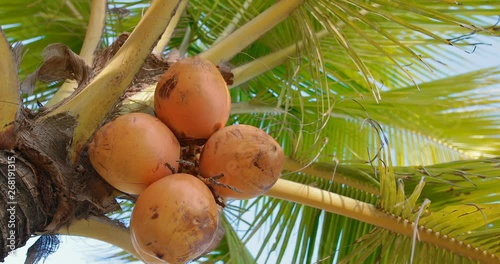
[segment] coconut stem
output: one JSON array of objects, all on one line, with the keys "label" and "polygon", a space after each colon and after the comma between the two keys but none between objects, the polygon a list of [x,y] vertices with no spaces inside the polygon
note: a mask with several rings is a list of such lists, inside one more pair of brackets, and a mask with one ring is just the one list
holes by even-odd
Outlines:
[{"label": "coconut stem", "polygon": [[252,4],[253,0],[245,0],[241,7],[236,13],[231,22],[227,25],[223,31],[213,43],[217,43],[222,40],[235,30],[238,24],[247,10],[250,6]]},{"label": "coconut stem", "polygon": [[65,4],[66,6],[71,12],[75,17],[76,19],[81,20],[83,19],[83,17],[76,7],[75,7],[71,1],[65,1]]},{"label": "coconut stem", "polygon": [[130,231],[126,227],[119,225],[115,222],[108,219],[104,219],[91,216],[89,219],[83,219],[73,222],[69,227],[60,229],[58,233],[63,235],[80,236],[100,240],[121,248],[135,256],[136,258],[141,259],[133,246],[131,240]]},{"label": "coconut stem", "polygon": [[135,74],[140,68],[146,58],[151,52],[152,48],[167,26],[176,12],[181,0],[176,1],[162,0],[155,0],[152,4],[127,40],[109,63],[88,85],[85,89],[62,105],[42,118],[45,118],[66,112],[76,116],[79,125],[75,129],[72,144],[69,150],[69,156],[71,161],[75,162],[79,156],[86,143],[108,113],[118,101],[132,80]]},{"label": "coconut stem", "polygon": [[184,58],[187,57],[187,51],[190,44],[192,34],[192,30],[190,25],[188,25],[185,30],[185,33],[182,41],[178,49],[180,57],[180,58]]},{"label": "coconut stem", "polygon": [[[266,72],[286,62],[289,58],[295,54],[297,50],[304,47],[304,42],[300,41],[282,49],[274,52],[270,54],[254,60],[251,62],[233,69],[232,72],[234,74],[233,83],[230,88],[235,87]],[[327,30],[322,30],[315,34],[317,39],[319,40],[329,35],[331,33]],[[336,28],[341,28],[346,25],[342,20],[336,24]],[[358,13],[363,16],[368,13],[366,10],[362,10]],[[350,16],[349,20],[355,20],[356,18]]]},{"label": "coconut stem", "polygon": [[10,148],[12,143],[9,135],[13,131],[17,114],[21,106],[21,101],[19,89],[16,60],[14,54],[10,45],[1,28],[0,29],[0,96],[0,148]]},{"label": "coconut stem", "polygon": [[153,54],[161,55],[168,44],[175,29],[187,5],[188,1],[189,0],[181,0],[178,8],[177,11],[168,25],[157,44],[153,50]]},{"label": "coconut stem", "polygon": [[426,243],[448,250],[459,255],[481,261],[481,263],[495,263],[495,259],[491,258],[491,255],[485,254],[480,250],[477,250],[473,247],[468,247],[466,243],[459,243],[444,236],[439,235],[431,230],[419,228],[415,227],[415,223],[394,216],[384,212],[379,209],[374,205],[306,185],[282,179],[277,180],[279,181],[265,194],[268,196],[302,204],[347,217],[389,230],[396,233],[412,238],[416,229],[420,241]]},{"label": "coconut stem", "polygon": [[[79,56],[84,60],[87,65],[92,65],[94,57],[94,53],[98,46],[100,42],[102,34],[104,30],[105,25],[106,9],[107,0],[92,0],[89,21],[84,41]],[[47,103],[46,106],[50,106],[53,105],[72,94],[79,84],[74,80],[66,80],[64,83],[54,95]]]},{"label": "coconut stem", "polygon": [[[286,62],[292,56],[296,54],[297,50],[303,48],[304,44],[303,40],[289,46],[267,55],[256,59],[248,63],[233,69],[232,72],[234,74],[233,83],[230,88],[233,88],[270,70]],[[326,30],[323,30],[315,34],[318,39],[325,37],[330,33]]]},{"label": "coconut stem", "polygon": [[387,220],[393,217],[377,209],[375,205],[363,202],[337,194],[325,191],[317,188],[287,180],[279,179],[276,183],[265,195],[289,201],[294,202],[324,210],[330,212],[338,214],[374,225],[381,226],[387,225]]},{"label": "coconut stem", "polygon": [[223,61],[228,61],[234,56],[267,32],[285,19],[288,18],[291,13],[302,4],[306,0],[279,0],[272,6],[228,36],[219,42],[213,45],[207,50],[199,55],[213,63],[218,64]]}]

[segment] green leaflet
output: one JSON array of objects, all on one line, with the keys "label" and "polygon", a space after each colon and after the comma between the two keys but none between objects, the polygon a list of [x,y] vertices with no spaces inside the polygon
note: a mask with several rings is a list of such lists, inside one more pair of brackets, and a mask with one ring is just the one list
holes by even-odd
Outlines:
[{"label": "green leaflet", "polygon": [[[383,263],[396,263],[410,261],[410,263],[430,263],[438,258],[445,263],[461,262],[467,259],[478,261],[500,261],[500,249],[497,238],[500,231],[500,204],[495,202],[490,204],[468,203],[459,203],[453,206],[450,201],[439,209],[434,210],[430,209],[431,200],[426,199],[420,203],[419,198],[425,189],[425,177],[421,177],[413,192],[408,197],[405,193],[404,179],[400,178],[396,183],[395,173],[390,162],[379,161],[379,172],[381,184],[380,208],[399,218],[398,225],[411,226],[413,230],[413,236],[404,235],[379,228],[375,228],[372,233],[367,234],[359,239],[359,246],[357,250],[353,250],[341,263],[353,261],[363,261],[367,255],[378,254]],[[492,177],[493,184],[499,185],[498,177]],[[475,182],[464,177],[463,181],[469,184]],[[483,174],[480,180],[487,179]],[[490,164],[493,160],[486,160]],[[390,254],[395,251],[399,254]],[[425,249],[425,255],[421,254]],[[429,176],[429,171],[425,171]]]}]

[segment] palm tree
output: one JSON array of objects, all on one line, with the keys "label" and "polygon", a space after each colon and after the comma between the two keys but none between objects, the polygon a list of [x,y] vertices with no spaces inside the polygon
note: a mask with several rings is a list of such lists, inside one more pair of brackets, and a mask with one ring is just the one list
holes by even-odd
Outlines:
[{"label": "palm tree", "polygon": [[[128,252],[115,257],[130,261],[136,259],[127,228],[116,220],[127,222],[134,201],[114,190],[94,172],[86,155],[86,143],[99,126],[114,116],[133,111],[151,112],[152,93],[159,76],[177,57],[199,55],[219,65],[229,85],[232,97],[232,123],[246,123],[262,128],[281,143],[286,154],[282,177],[268,193],[254,200],[229,202],[222,219],[226,234],[219,246],[198,262],[265,263],[271,255],[277,263],[405,263],[500,263],[500,158],[499,67],[483,68],[457,73],[450,70],[450,65],[463,65],[462,54],[478,51],[498,36],[497,16],[499,6],[493,1],[369,1],[357,0],[335,1],[320,0],[240,1],[156,0],[151,3],[138,1],[71,0],[43,2],[21,0],[0,2],[0,24],[3,30],[0,42],[0,160],[2,204],[0,228],[3,260],[13,248],[22,247],[31,236],[42,235],[27,257],[34,263],[49,254],[55,242],[54,234],[85,236],[108,242]],[[265,242],[251,255],[249,246],[260,235]],[[24,47],[8,44],[22,42]]]}]

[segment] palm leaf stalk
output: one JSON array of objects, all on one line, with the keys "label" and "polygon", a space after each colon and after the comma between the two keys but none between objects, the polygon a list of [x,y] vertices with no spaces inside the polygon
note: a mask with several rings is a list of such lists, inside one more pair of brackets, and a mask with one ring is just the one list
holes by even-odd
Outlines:
[{"label": "palm leaf stalk", "polygon": [[[232,70],[232,72],[234,75],[234,81],[230,88],[234,88],[239,86],[247,81],[257,77],[266,72],[271,70],[276,67],[283,64],[296,54],[298,50],[302,49],[305,45],[303,41],[300,41],[296,43],[264,56],[254,60],[246,64],[237,67]],[[316,38],[320,39],[329,35],[329,33],[326,29],[316,33]]]},{"label": "palm leaf stalk", "polygon": [[[69,156],[71,160],[75,161],[91,136],[131,82],[135,73],[139,70],[144,60],[150,53],[159,37],[163,32],[175,14],[180,2],[181,1],[154,1],[128,39],[109,63],[85,88],[85,89],[59,106],[48,114],[44,118],[67,112],[77,117],[79,124],[75,130],[71,147],[69,150]],[[95,105],[100,105],[100,107],[94,111],[87,111]]]},{"label": "palm leaf stalk", "polygon": [[10,139],[15,132],[16,127],[15,120],[21,108],[21,97],[18,88],[19,82],[17,73],[18,69],[16,62],[15,54],[13,49],[10,45],[1,28],[0,29],[0,55],[3,59],[0,62],[0,79],[2,80],[0,83],[0,114],[1,112],[0,121],[0,147],[3,148],[10,149],[13,143]]},{"label": "palm leaf stalk", "polygon": [[153,54],[161,55],[165,49],[165,48],[168,44],[177,25],[188,3],[188,0],[181,0],[178,7],[176,12],[171,21],[166,28],[160,39],[153,50]]},{"label": "palm leaf stalk", "polygon": [[237,26],[241,20],[243,15],[246,13],[251,4],[252,4],[253,0],[245,0],[245,1],[240,8],[236,13],[229,24],[225,27],[223,31],[214,42],[215,43],[216,43],[222,40],[234,31],[236,30]]},{"label": "palm leaf stalk", "polygon": [[284,1],[279,1],[246,24],[238,29],[222,40],[214,44],[208,49],[200,54],[200,56],[216,64],[218,64],[223,61],[228,61],[239,52],[255,41],[265,33],[284,20],[297,8],[305,1],[303,0],[282,0]]},{"label": "palm leaf stalk", "polygon": [[[499,254],[493,254],[470,245],[445,234],[437,233],[423,224],[421,218],[419,226],[417,221],[416,223],[381,210],[377,206],[332,193],[313,187],[285,180],[279,180],[269,191],[266,195],[289,201],[291,201],[310,206],[333,213],[342,215],[380,227],[386,230],[410,237],[415,236],[415,232],[418,233],[419,241],[437,246],[459,255],[486,263],[493,263],[500,260]],[[499,206],[489,205],[487,209],[491,217],[490,221],[500,219]],[[467,210],[460,211],[463,214],[469,214],[475,212],[473,220],[483,220],[483,214],[472,206]],[[442,218],[436,217],[437,221]],[[453,217],[458,217],[458,213]],[[483,221],[480,226],[485,224]]]},{"label": "palm leaf stalk", "polygon": [[61,229],[57,232],[62,235],[78,236],[96,239],[112,244],[133,255],[137,258],[140,258],[131,242],[129,229],[118,223],[105,218],[89,217],[91,218],[74,221],[70,226]]},{"label": "palm leaf stalk", "polygon": [[[88,26],[83,43],[79,56],[84,60],[84,62],[89,65],[92,65],[94,57],[94,52],[96,51],[101,40],[105,25],[106,9],[107,2],[104,0],[92,0],[91,5],[91,11],[89,19]],[[47,103],[46,106],[51,106],[72,94],[78,85],[76,81],[70,80],[64,81],[64,83]]]}]

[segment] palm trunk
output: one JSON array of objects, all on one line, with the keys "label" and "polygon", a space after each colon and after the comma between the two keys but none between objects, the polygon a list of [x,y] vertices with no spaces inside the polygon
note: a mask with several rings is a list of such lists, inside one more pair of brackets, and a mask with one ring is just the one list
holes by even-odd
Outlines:
[{"label": "palm trunk", "polygon": [[15,153],[4,151],[0,151],[0,187],[2,201],[1,205],[0,233],[0,242],[2,246],[0,253],[0,261],[4,261],[5,257],[16,248],[24,246],[29,237],[38,230],[43,230],[48,217],[43,208],[42,198],[37,189],[32,187],[36,186],[35,180],[35,175],[29,163],[21,157]]},{"label": "palm trunk", "polygon": [[99,215],[116,210],[118,206],[112,195],[112,188],[98,176],[89,164],[88,159],[83,159],[78,164],[72,165],[66,161],[67,150],[75,124],[74,118],[64,115],[59,115],[40,122],[34,122],[25,116],[19,121],[21,125],[16,137],[16,146],[12,151],[0,150],[0,189],[2,201],[1,205],[0,236],[1,247],[0,256],[0,262],[14,249],[24,246],[31,236],[39,234],[53,234],[62,227],[68,225],[76,219],[86,218],[90,215]]}]

